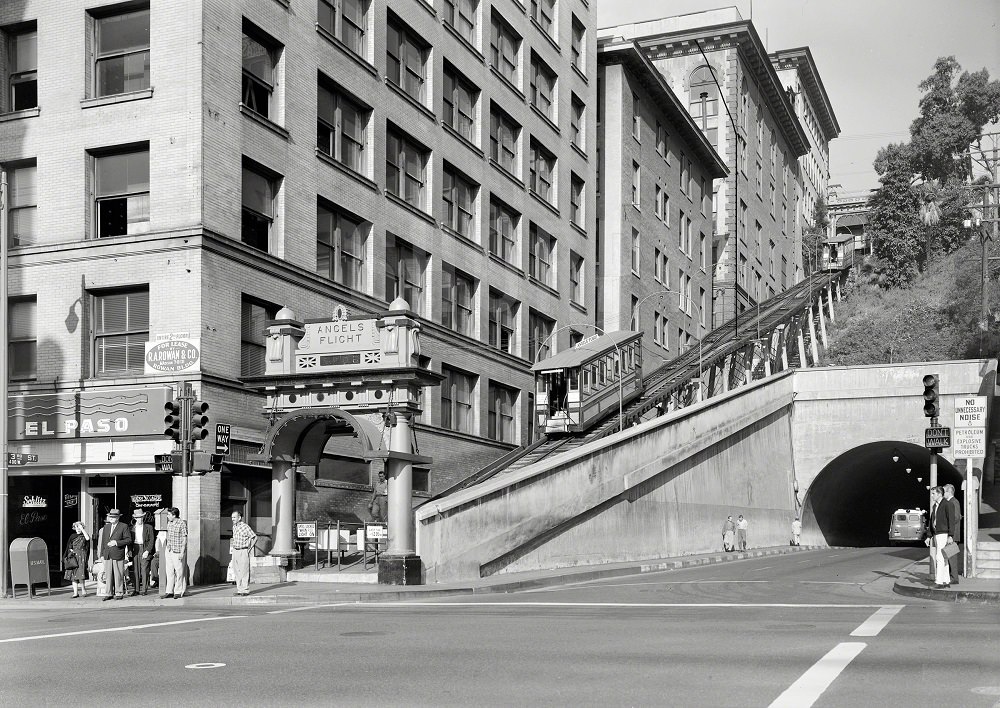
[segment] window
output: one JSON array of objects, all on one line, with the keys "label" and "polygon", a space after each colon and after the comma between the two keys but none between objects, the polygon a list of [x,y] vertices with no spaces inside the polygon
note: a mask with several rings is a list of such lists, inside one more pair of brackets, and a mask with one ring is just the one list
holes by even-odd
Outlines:
[{"label": "window", "polygon": [[515,320],[519,303],[511,297],[491,289],[489,295],[489,337],[488,342],[490,346],[512,354],[516,353],[514,340],[515,332]]},{"label": "window", "polygon": [[569,344],[571,348],[574,347],[582,341],[584,337],[583,333],[579,332],[575,330],[571,329],[569,332]]},{"label": "window", "polygon": [[262,251],[269,252],[271,248],[272,234],[274,223],[274,203],[278,188],[278,180],[262,168],[245,160],[242,172],[242,214],[241,239],[245,244]]},{"label": "window", "polygon": [[746,285],[747,281],[747,259],[744,254],[740,254],[738,275],[740,280]]},{"label": "window", "polygon": [[655,197],[654,202],[654,212],[656,217],[662,220],[663,218],[663,198],[664,192],[657,183],[654,188]]},{"label": "window", "polygon": [[702,177],[700,182],[701,186],[701,210],[703,215],[707,216],[710,211],[712,203],[712,192],[709,188],[706,178]]},{"label": "window", "polygon": [[112,291],[93,294],[93,333],[94,375],[133,373],[140,374],[144,371],[144,356],[145,344],[149,338],[149,288]]},{"label": "window", "polygon": [[491,198],[490,205],[490,238],[489,247],[490,253],[499,257],[510,264],[517,265],[516,239],[520,215],[504,203],[495,198]]},{"label": "window", "polygon": [[640,140],[640,128],[641,124],[640,109],[640,103],[639,98],[635,93],[632,96],[633,117],[632,126],[632,135],[636,140]]},{"label": "window", "polygon": [[668,257],[664,251],[661,254],[662,261],[661,270],[661,276],[663,284],[668,290],[670,288],[671,284],[670,262]]},{"label": "window", "polygon": [[702,327],[706,326],[707,295],[707,291],[703,288],[699,288],[699,305],[698,307],[699,323]]},{"label": "window", "polygon": [[546,285],[553,286],[553,275],[552,262],[555,249],[555,240],[552,236],[532,222],[529,227],[529,276]]},{"label": "window", "polygon": [[585,149],[585,134],[584,130],[585,122],[585,105],[575,94],[571,94],[570,134],[571,144],[581,149]]},{"label": "window", "polygon": [[266,332],[267,322],[274,319],[278,311],[278,306],[253,299],[243,296],[241,302],[241,376],[259,376],[265,373],[266,363]]},{"label": "window", "polygon": [[584,192],[585,182],[576,175],[571,173],[570,206],[570,222],[582,228],[585,228],[584,215]]},{"label": "window", "polygon": [[638,163],[633,161],[632,166],[631,197],[631,203],[638,208],[640,205],[640,167]]},{"label": "window", "polygon": [[36,378],[37,372],[37,298],[33,297],[11,298],[8,305],[8,348],[9,376],[11,380]]},{"label": "window", "polygon": [[755,242],[756,252],[757,259],[763,259],[763,228],[759,222],[755,220],[755,230],[756,238]]},{"label": "window", "polygon": [[490,155],[492,160],[508,172],[516,175],[517,142],[520,132],[520,127],[506,114],[495,107],[491,107],[490,151]]},{"label": "window", "polygon": [[145,233],[149,231],[149,152],[148,148],[140,150],[101,155],[94,157],[97,231],[98,238]]},{"label": "window", "polygon": [[21,166],[6,167],[8,171],[9,211],[9,238],[8,242],[10,246],[23,246],[35,244],[37,240],[37,167],[34,163]]},{"label": "window", "polygon": [[632,295],[630,305],[630,329],[633,331],[637,331],[640,329],[640,325],[638,309],[639,301],[638,297]]},{"label": "window", "polygon": [[739,215],[738,226],[745,240],[748,236],[747,231],[747,218],[748,208],[745,202],[740,198],[739,205]]},{"label": "window", "polygon": [[776,176],[777,162],[776,156],[777,150],[777,144],[775,132],[772,128],[769,134],[769,147],[770,171],[771,179],[774,180]]},{"label": "window", "polygon": [[781,261],[781,284],[782,290],[786,289],[787,285],[787,257],[782,256]]},{"label": "window", "polygon": [[318,91],[317,145],[321,151],[355,172],[362,174],[365,168],[364,153],[368,120],[372,111],[334,85],[319,84]]},{"label": "window", "polygon": [[585,27],[574,14],[572,20],[571,53],[571,64],[582,73],[586,72],[585,51]]},{"label": "window", "polygon": [[475,111],[478,100],[479,91],[469,82],[450,64],[445,61],[443,73],[444,89],[442,98],[444,111],[444,122],[467,140],[471,142],[476,142],[475,131]]},{"label": "window", "polygon": [[273,119],[271,101],[276,81],[275,76],[280,49],[275,42],[245,23],[242,39],[243,46],[242,55],[243,76],[242,81],[242,103],[250,110],[263,117]]},{"label": "window", "polygon": [[150,37],[149,8],[95,19],[95,72],[97,96],[108,96],[148,89],[150,85]]},{"label": "window", "polygon": [[424,294],[426,274],[427,256],[424,252],[390,233],[386,235],[386,300],[390,302],[401,297],[408,303],[412,311],[421,315],[425,312]]},{"label": "window", "polygon": [[430,152],[393,127],[388,127],[386,139],[386,191],[417,208],[423,208],[425,199],[424,193],[427,161]]},{"label": "window", "polygon": [[555,101],[556,75],[538,56],[532,53],[530,69],[530,104],[550,120],[555,120]]},{"label": "window", "polygon": [[661,251],[658,247],[654,249],[654,280],[657,282],[661,282],[662,278],[661,265],[662,267],[661,258]]},{"label": "window", "polygon": [[706,65],[698,68],[692,73],[690,81],[689,104],[689,111],[695,122],[712,145],[716,147],[718,140],[718,126],[719,94],[713,70]]},{"label": "window", "polygon": [[775,252],[776,246],[774,240],[769,240],[768,265],[768,269],[770,277],[774,277],[775,263]]},{"label": "window", "polygon": [[532,140],[530,146],[529,171],[529,188],[548,202],[554,203],[554,193],[553,186],[556,158],[537,142]]},{"label": "window", "polygon": [[387,78],[412,98],[423,104],[425,100],[424,86],[426,81],[425,68],[428,51],[427,45],[409,28],[404,25],[390,13],[387,26],[386,65]]},{"label": "window", "polygon": [[770,213],[773,219],[777,219],[776,206],[776,192],[774,183],[772,181],[769,185]]},{"label": "window", "polygon": [[749,131],[750,102],[749,97],[748,83],[746,79],[744,78],[741,83],[740,100],[740,124],[744,131]]},{"label": "window", "polygon": [[488,437],[501,442],[516,443],[516,432],[514,424],[514,415],[517,398],[517,391],[497,383],[490,382],[489,386],[488,415]]},{"label": "window", "polygon": [[555,0],[531,0],[531,17],[541,28],[547,35],[553,36],[553,22],[555,11]]},{"label": "window", "polygon": [[317,206],[317,263],[316,272],[320,275],[354,290],[363,291],[364,287],[366,244],[370,224],[360,218],[338,208],[320,203]]},{"label": "window", "polygon": [[638,229],[632,228],[631,255],[631,269],[634,274],[639,275],[640,257],[640,235]]},{"label": "window", "polygon": [[686,248],[685,225],[687,221],[687,218],[683,210],[679,210],[679,217],[678,244],[678,250],[682,253],[686,253]]},{"label": "window", "polygon": [[756,134],[756,146],[757,154],[761,155],[763,150],[764,136],[764,123],[762,112],[757,115]]},{"label": "window", "polygon": [[37,107],[37,31],[33,28],[29,30],[7,34],[8,58],[7,71],[9,86],[9,103],[7,107],[9,111],[20,111]]},{"label": "window", "polygon": [[667,158],[667,134],[665,128],[657,121],[656,128],[656,152],[662,157]]},{"label": "window", "polygon": [[531,309],[529,313],[528,359],[533,362],[546,358],[550,355],[551,345],[549,339],[555,328],[555,321]]},{"label": "window", "polygon": [[476,290],[476,282],[474,278],[446,263],[442,267],[442,284],[441,289],[442,311],[442,324],[452,330],[470,336],[475,336],[474,309],[474,298]]},{"label": "window", "polygon": [[700,266],[702,270],[707,270],[707,262],[708,252],[706,235],[701,232],[699,239],[699,252]]},{"label": "window", "polygon": [[756,171],[755,175],[756,181],[756,193],[758,197],[762,199],[763,194],[762,187],[762,164],[759,158],[756,162]]},{"label": "window", "polygon": [[680,191],[690,197],[690,162],[682,151],[680,155],[680,170],[679,174],[680,184]]},{"label": "window", "polygon": [[494,13],[491,20],[491,66],[505,78],[512,83],[517,85],[518,54],[520,49],[521,39],[512,29],[498,14]]},{"label": "window", "polygon": [[460,173],[449,163],[445,162],[443,167],[442,194],[445,206],[445,225],[456,232],[467,238],[474,239],[474,230],[475,202],[480,187]]},{"label": "window", "polygon": [[475,384],[475,376],[446,366],[442,366],[442,372],[445,378],[441,385],[441,427],[467,433],[472,433],[472,394]]},{"label": "window", "polygon": [[570,300],[578,304],[584,304],[584,258],[577,253],[570,251]]},{"label": "window", "polygon": [[478,0],[444,0],[444,19],[446,23],[455,29],[457,33],[471,43],[475,43],[476,17],[478,5]]},{"label": "window", "polygon": [[365,56],[365,34],[369,4],[368,0],[318,0],[318,25],[339,40],[353,53],[360,56]]},{"label": "window", "polygon": [[737,136],[736,144],[739,155],[739,165],[740,171],[745,177],[748,173],[748,154],[746,140],[741,136]]}]

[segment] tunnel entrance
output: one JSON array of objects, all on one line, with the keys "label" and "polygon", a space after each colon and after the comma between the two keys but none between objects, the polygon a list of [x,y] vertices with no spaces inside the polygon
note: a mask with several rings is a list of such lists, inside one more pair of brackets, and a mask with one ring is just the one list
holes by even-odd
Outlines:
[{"label": "tunnel entrance", "polygon": [[[892,513],[898,508],[919,508],[925,510],[929,507],[930,453],[926,448],[915,444],[896,441],[881,441],[860,446],[842,454],[827,464],[811,484],[803,501],[802,519],[804,532],[818,529],[828,545],[864,547],[889,545],[888,532]],[[962,476],[949,461],[938,455],[938,485],[954,484],[957,498],[962,499]]]}]

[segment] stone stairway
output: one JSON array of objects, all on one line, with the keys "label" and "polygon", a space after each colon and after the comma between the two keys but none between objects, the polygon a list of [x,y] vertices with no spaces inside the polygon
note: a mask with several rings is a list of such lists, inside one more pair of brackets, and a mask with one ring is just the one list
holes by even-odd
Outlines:
[{"label": "stone stairway", "polygon": [[979,540],[977,543],[977,572],[976,577],[983,578],[1000,578],[1000,542],[994,541],[985,541]]}]

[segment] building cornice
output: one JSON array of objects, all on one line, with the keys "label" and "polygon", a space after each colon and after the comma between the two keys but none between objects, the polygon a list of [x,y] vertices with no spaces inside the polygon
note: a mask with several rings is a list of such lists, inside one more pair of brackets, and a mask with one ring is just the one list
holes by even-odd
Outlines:
[{"label": "building cornice", "polygon": [[828,141],[835,139],[839,136],[841,129],[811,53],[808,47],[800,47],[774,52],[769,55],[774,66],[779,69],[794,68],[798,70],[801,82],[817,115],[824,137]]}]

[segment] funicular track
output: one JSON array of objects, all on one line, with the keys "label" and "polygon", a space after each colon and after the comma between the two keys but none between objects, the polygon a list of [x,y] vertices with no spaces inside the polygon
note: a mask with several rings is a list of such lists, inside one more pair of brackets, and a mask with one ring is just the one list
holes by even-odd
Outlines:
[{"label": "funicular track", "polygon": [[[819,271],[788,289],[746,311],[705,335],[699,349],[698,344],[644,376],[644,393],[625,406],[620,419],[616,409],[609,410],[604,418],[583,434],[574,435],[544,436],[527,446],[516,449],[431,498],[438,499],[486,480],[498,474],[510,472],[540,461],[553,454],[568,451],[643,421],[698,401],[700,396],[708,398],[772,373],[772,362],[777,370],[800,367],[805,343],[812,344],[813,328],[804,325],[818,299],[843,275],[842,271]],[[798,347],[794,346],[790,333],[798,334]]]}]

